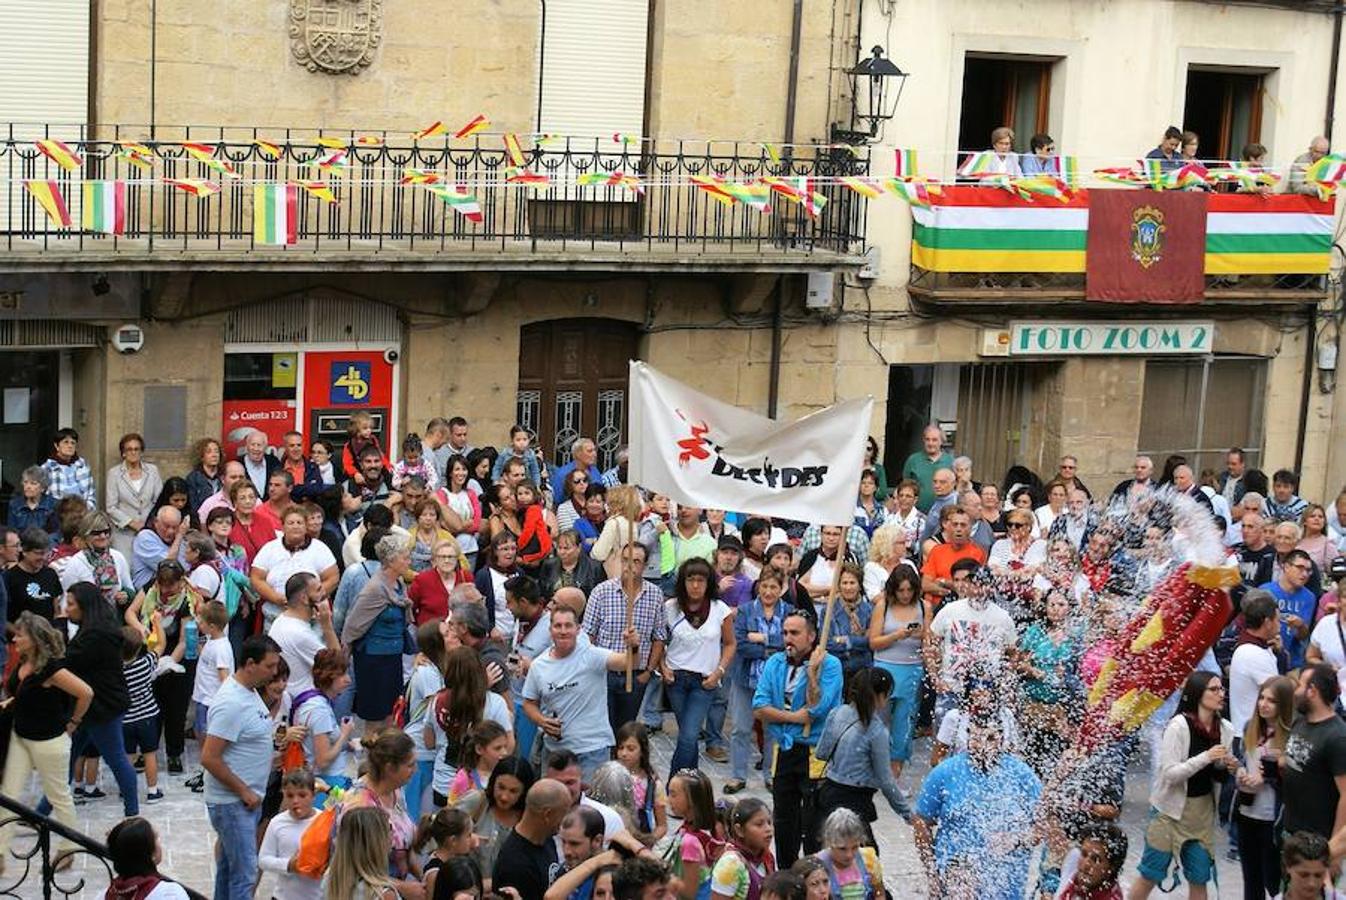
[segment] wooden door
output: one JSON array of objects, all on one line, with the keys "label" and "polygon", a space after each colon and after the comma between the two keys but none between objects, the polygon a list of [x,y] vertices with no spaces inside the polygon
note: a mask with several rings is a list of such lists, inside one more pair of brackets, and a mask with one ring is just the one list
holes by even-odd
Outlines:
[{"label": "wooden door", "polygon": [[520,368],[516,420],[531,433],[535,443],[555,466],[570,460],[571,446],[578,437],[589,437],[597,443],[600,470],[614,466],[616,450],[626,442],[629,360],[637,358],[639,332],[633,323],[597,318],[586,318],[533,323],[521,329]]}]

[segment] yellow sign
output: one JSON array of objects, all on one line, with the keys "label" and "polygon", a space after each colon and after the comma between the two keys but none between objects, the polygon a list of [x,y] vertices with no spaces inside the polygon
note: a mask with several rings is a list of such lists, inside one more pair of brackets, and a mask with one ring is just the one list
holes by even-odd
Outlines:
[{"label": "yellow sign", "polygon": [[297,353],[277,353],[272,355],[272,388],[295,388],[297,383]]}]

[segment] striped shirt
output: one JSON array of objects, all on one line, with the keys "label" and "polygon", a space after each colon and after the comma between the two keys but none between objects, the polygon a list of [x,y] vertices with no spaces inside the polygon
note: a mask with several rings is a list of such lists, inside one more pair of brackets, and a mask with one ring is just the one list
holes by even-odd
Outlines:
[{"label": "striped shirt", "polygon": [[[584,630],[596,646],[612,652],[625,652],[626,646],[623,636],[626,623],[626,599],[619,579],[609,579],[596,586],[589,598],[583,622]],[[642,669],[647,667],[653,641],[667,642],[668,638],[667,622],[664,612],[664,598],[662,592],[654,585],[642,579],[641,592],[634,602],[633,624],[639,636],[640,646],[636,665]]]},{"label": "striped shirt", "polygon": [[153,651],[145,650],[131,661],[124,663],[124,675],[131,701],[130,709],[124,714],[123,724],[132,724],[159,716],[160,710],[152,689],[152,685],[159,658]]}]

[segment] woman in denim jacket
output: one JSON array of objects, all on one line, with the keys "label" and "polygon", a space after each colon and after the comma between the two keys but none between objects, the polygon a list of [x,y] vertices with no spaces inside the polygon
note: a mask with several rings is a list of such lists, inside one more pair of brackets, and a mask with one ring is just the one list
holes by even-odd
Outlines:
[{"label": "woman in denim jacket", "polygon": [[[787,576],[769,565],[762,570],[756,584],[758,597],[739,609],[734,621],[736,652],[730,687],[730,702],[733,725],[730,750],[731,778],[724,787],[725,794],[735,794],[745,787],[754,724],[752,701],[765,660],[772,654],[784,649],[782,630],[787,608],[781,600]],[[771,742],[764,739],[763,760],[769,760],[772,754]],[[769,775],[766,787],[770,789]]]}]

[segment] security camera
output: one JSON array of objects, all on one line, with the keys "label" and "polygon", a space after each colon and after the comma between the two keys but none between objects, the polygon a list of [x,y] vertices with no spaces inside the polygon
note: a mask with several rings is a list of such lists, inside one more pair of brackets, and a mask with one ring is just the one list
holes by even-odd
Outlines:
[{"label": "security camera", "polygon": [[400,358],[400,353],[397,349],[389,348],[384,351],[383,356],[385,362],[391,365],[397,363]]},{"label": "security camera", "polygon": [[116,328],[112,333],[111,342],[113,346],[119,353],[126,354],[136,353],[143,348],[145,341],[144,331],[139,325],[131,324],[126,324]]}]

